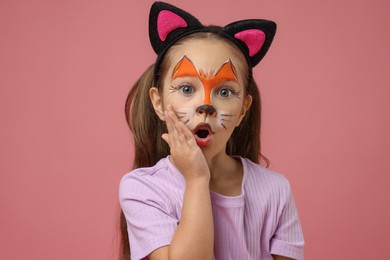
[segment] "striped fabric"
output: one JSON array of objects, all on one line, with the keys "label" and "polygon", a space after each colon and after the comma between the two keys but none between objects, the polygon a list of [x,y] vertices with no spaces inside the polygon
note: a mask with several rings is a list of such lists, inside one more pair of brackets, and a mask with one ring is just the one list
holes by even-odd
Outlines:
[{"label": "striped fabric", "polygon": [[[215,232],[214,259],[221,260],[245,260],[250,259],[273,260],[271,254],[286,256],[295,259],[303,259],[304,240],[300,223],[288,180],[280,174],[253,163],[249,159],[240,158],[242,163],[244,172],[241,195],[230,197],[211,192]],[[141,259],[147,259],[147,255],[159,247],[169,245],[180,221],[185,185],[185,180],[167,157],[159,161],[155,166],[148,168],[139,168],[125,175],[121,180],[119,190],[119,200],[127,221],[132,260]]]}]

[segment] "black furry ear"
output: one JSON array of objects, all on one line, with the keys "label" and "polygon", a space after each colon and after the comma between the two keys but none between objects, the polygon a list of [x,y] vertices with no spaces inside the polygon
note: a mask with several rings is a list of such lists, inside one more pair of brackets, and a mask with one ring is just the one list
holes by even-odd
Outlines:
[{"label": "black furry ear", "polygon": [[202,24],[194,17],[190,14],[176,7],[166,3],[160,2],[155,2],[152,6],[150,11],[149,20],[149,35],[152,46],[154,50],[158,55],[162,52],[173,43],[173,42],[182,37],[197,30],[204,28]]},{"label": "black furry ear", "polygon": [[229,35],[231,39],[233,39],[246,55],[250,62],[251,67],[256,66],[266,54],[272,42],[276,32],[276,24],[273,22],[268,20],[254,19],[249,20],[245,20],[234,22],[223,27],[222,32]]}]

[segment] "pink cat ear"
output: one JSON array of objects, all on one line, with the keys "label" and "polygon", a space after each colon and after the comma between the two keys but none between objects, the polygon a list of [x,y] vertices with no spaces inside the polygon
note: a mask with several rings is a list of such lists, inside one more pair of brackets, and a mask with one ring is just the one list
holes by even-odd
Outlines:
[{"label": "pink cat ear", "polygon": [[234,37],[244,42],[245,43],[249,50],[249,56],[252,57],[258,53],[261,49],[265,41],[266,37],[265,33],[261,30],[257,29],[248,29],[250,30],[245,30],[234,34]]},{"label": "pink cat ear", "polygon": [[166,10],[162,10],[158,15],[157,22],[157,29],[160,40],[164,42],[169,34],[170,33],[174,30],[178,28],[184,28],[188,27],[186,22],[183,18],[176,14],[170,11]]}]

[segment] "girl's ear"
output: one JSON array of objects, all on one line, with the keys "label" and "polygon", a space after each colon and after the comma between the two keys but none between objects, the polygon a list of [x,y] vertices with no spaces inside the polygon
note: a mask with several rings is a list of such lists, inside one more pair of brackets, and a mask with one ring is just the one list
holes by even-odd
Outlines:
[{"label": "girl's ear", "polygon": [[165,121],[164,110],[165,112],[163,105],[162,98],[157,88],[156,87],[152,87],[151,89],[150,87],[149,93],[150,99],[156,113],[160,119],[160,120]]},{"label": "girl's ear", "polygon": [[250,95],[248,95],[244,101],[244,103],[242,107],[242,111],[241,109],[239,120],[236,126],[236,127],[239,126],[239,125],[244,117],[246,113],[250,107],[252,103],[252,96]]}]

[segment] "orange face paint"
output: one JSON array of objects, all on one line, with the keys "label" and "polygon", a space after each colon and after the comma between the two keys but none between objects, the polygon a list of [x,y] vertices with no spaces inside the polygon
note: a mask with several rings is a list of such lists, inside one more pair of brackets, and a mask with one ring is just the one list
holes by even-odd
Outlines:
[{"label": "orange face paint", "polygon": [[210,105],[211,103],[210,98],[213,87],[221,82],[226,81],[238,81],[235,68],[230,59],[222,65],[220,69],[215,73],[211,71],[207,73],[202,70],[200,72],[196,69],[191,60],[184,56],[178,63],[175,67],[172,74],[172,80],[182,77],[197,77],[201,82],[203,86],[204,90],[204,105]]}]

